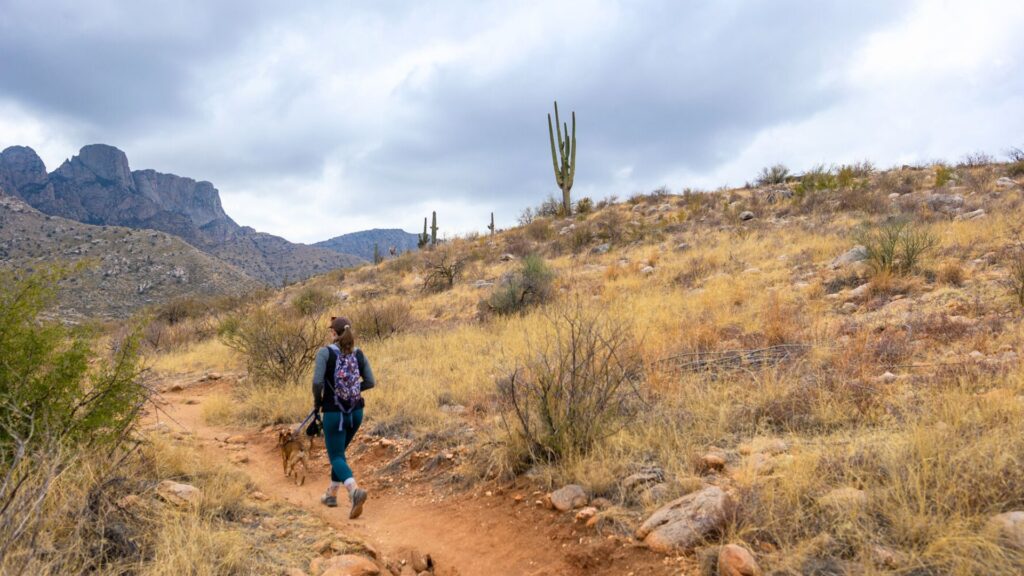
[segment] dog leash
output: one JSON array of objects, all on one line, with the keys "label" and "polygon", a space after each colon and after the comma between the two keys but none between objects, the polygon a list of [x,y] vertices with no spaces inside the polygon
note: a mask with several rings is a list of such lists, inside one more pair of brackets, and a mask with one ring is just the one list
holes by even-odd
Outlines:
[{"label": "dog leash", "polygon": [[315,408],[300,424],[293,432],[294,435],[298,435],[310,420],[314,417],[317,411]]}]

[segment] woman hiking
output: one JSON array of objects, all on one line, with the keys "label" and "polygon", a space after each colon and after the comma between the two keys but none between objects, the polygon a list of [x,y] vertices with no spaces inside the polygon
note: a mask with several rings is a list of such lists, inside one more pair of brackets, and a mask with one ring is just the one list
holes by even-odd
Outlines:
[{"label": "woman hiking", "polygon": [[360,517],[368,493],[358,486],[346,458],[346,450],[362,422],[364,405],[361,391],[372,388],[375,384],[373,373],[363,352],[355,346],[354,333],[348,318],[332,318],[330,326],[332,343],[319,350],[316,356],[313,379],[313,394],[316,413],[323,411],[323,429],[327,453],[331,464],[331,482],[326,492],[321,498],[321,502],[328,507],[337,507],[337,491],[343,484],[347,490],[351,504],[350,519]]}]

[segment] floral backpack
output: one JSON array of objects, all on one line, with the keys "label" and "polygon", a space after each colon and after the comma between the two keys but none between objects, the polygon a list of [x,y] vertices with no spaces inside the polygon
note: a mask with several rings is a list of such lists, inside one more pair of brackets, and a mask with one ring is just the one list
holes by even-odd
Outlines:
[{"label": "floral backpack", "polygon": [[336,403],[345,412],[351,412],[356,406],[361,397],[361,378],[355,353],[347,354],[342,353],[339,347],[333,344],[329,346],[336,356],[333,391]]}]

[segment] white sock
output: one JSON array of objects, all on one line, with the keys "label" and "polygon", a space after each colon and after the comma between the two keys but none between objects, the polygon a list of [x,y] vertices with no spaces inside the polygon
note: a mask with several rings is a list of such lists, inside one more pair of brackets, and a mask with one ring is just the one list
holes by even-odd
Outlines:
[{"label": "white sock", "polygon": [[348,479],[343,482],[349,494],[351,494],[358,487],[354,477]]},{"label": "white sock", "polygon": [[328,490],[328,494],[332,496],[337,495],[338,489],[342,486],[342,482],[331,481]]}]

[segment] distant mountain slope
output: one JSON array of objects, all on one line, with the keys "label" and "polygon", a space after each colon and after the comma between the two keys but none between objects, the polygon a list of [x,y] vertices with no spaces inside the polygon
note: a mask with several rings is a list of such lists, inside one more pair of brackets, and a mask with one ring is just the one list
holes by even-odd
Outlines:
[{"label": "distant mountain slope", "polygon": [[358,265],[363,260],[349,254],[295,243],[236,224],[223,210],[218,191],[211,183],[149,170],[131,171],[125,153],[111,145],[95,144],[83,147],[79,153],[48,175],[42,161],[31,148],[20,146],[9,147],[0,154],[0,184],[8,194],[19,197],[44,213],[94,225],[114,225],[164,231],[175,235],[203,251],[233,264],[251,276],[272,284],[301,279],[337,268]]},{"label": "distant mountain slope", "polygon": [[185,295],[243,294],[260,287],[261,283],[235,267],[204,253],[175,236],[163,232],[110,226],[95,226],[41,213],[20,199],[5,195],[0,190],[0,266],[27,270],[57,261],[85,263],[85,268],[67,280],[60,292],[60,309],[72,317],[126,317],[139,308]]},{"label": "distant mountain slope", "polygon": [[394,247],[397,251],[404,252],[417,249],[418,234],[409,233],[399,229],[373,229],[369,230],[346,234],[313,244],[313,246],[325,248],[341,253],[352,254],[368,260],[372,260],[375,243],[379,246],[382,255],[387,255],[390,247]]}]

